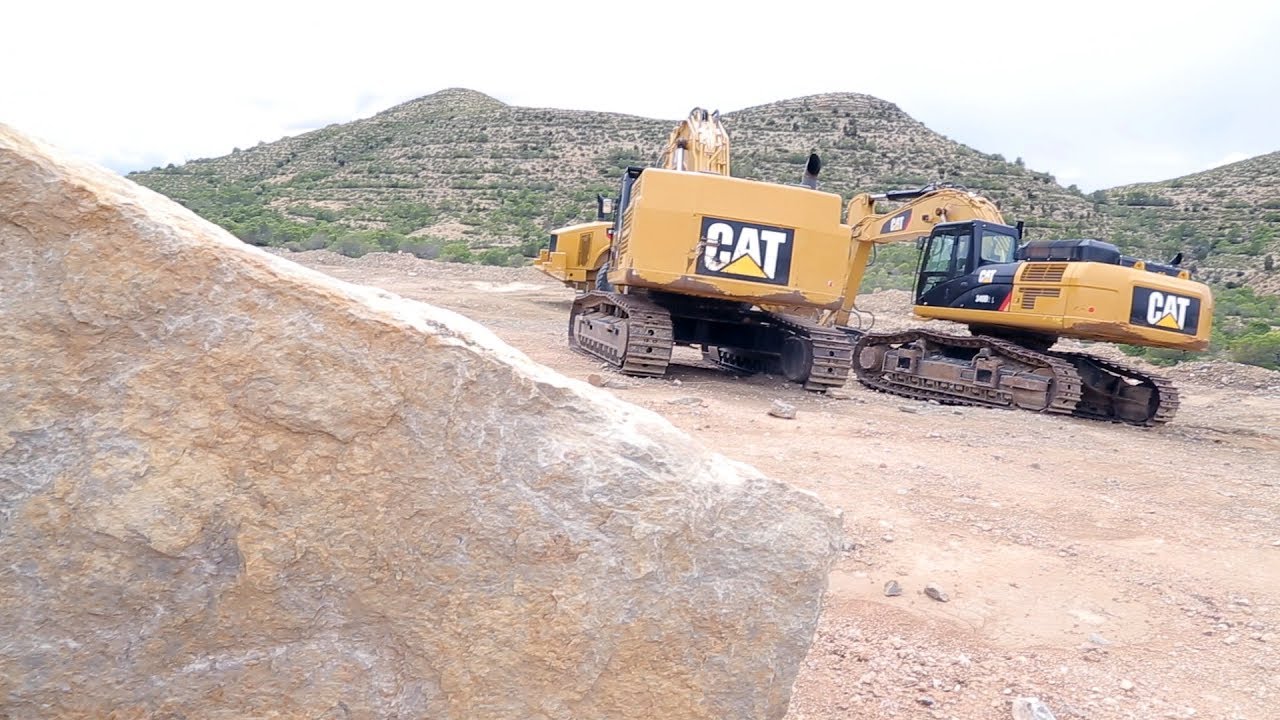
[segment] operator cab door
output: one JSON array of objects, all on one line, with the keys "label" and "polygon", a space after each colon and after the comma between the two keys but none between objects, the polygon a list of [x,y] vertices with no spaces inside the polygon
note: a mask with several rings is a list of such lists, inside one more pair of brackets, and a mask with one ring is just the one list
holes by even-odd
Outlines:
[{"label": "operator cab door", "polygon": [[919,305],[940,306],[949,306],[972,288],[974,278],[971,273],[973,227],[969,226],[935,231],[927,240],[923,249],[916,286],[915,303]]}]

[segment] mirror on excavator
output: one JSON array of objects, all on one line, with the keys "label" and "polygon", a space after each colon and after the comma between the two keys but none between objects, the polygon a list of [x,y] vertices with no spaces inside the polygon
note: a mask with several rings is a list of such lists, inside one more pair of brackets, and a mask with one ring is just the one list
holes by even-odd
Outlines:
[{"label": "mirror on excavator", "polygon": [[614,203],[614,199],[603,195],[604,194],[597,194],[597,221],[603,221],[608,220],[613,213]]}]

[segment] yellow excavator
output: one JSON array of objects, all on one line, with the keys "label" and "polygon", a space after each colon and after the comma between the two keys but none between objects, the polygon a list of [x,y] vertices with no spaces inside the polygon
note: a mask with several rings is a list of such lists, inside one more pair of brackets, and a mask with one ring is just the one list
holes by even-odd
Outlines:
[{"label": "yellow excavator", "polygon": [[[1011,228],[990,200],[957,188],[931,186],[915,190],[856,197],[850,204],[850,222],[856,250],[849,277],[848,301],[852,303],[867,263],[856,254],[872,244],[915,240],[920,251],[913,293],[913,313],[922,318],[943,320],[967,326],[968,336],[920,329],[883,333],[851,331],[855,335],[854,372],[863,386],[911,398],[943,403],[1011,407],[1142,425],[1160,425],[1173,417],[1179,402],[1177,390],[1165,377],[1095,355],[1051,349],[1060,338],[1196,351],[1209,347],[1214,302],[1209,287],[1192,279],[1177,257],[1168,265],[1125,256],[1115,245],[1094,239],[1023,240],[1021,222]],[[904,200],[904,205],[879,215],[870,211],[874,200]],[[832,318],[841,326],[850,320],[847,309]]]},{"label": "yellow excavator", "polygon": [[[821,160],[811,154],[799,185],[754,181],[728,176],[727,137],[683,130],[686,121],[671,134],[662,167],[630,167],[624,172],[617,202],[601,197],[597,222],[557,230],[535,264],[540,270],[579,290],[569,315],[569,345],[635,376],[664,376],[675,346],[701,347],[704,357],[737,372],[773,371],[814,391],[845,385],[851,371],[867,387],[921,400],[1024,409],[1142,425],[1167,423],[1178,405],[1177,391],[1164,378],[1092,355],[1051,350],[1059,337],[1201,351],[1208,345],[1213,307],[1210,290],[1174,263],[1153,263],[1123,256],[1114,245],[1090,239],[1023,242],[1021,223],[1010,227],[989,199],[947,185],[853,197],[841,223],[842,197],[817,189]],[[921,329],[877,334],[849,324],[863,277],[876,245],[915,241],[920,250],[913,305],[916,315],[967,325],[969,336]],[[722,167],[697,164],[721,149],[726,153]],[[886,212],[874,212],[880,202],[901,204]]]}]

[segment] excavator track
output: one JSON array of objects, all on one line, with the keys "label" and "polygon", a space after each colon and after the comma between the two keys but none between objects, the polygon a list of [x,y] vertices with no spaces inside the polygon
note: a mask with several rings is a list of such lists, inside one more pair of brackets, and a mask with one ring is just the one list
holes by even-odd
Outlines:
[{"label": "excavator track", "polygon": [[793,317],[773,312],[764,312],[769,320],[785,329],[789,336],[784,342],[780,363],[783,374],[793,381],[802,382],[804,390],[823,391],[844,386],[853,367],[854,347],[849,335],[836,327],[827,327]]},{"label": "excavator track", "polygon": [[704,349],[703,354],[704,359],[713,363],[722,369],[743,375],[751,375],[763,372],[779,372],[776,358],[746,352],[736,348],[712,346]]},{"label": "excavator track", "polygon": [[1084,393],[1080,376],[1072,362],[1023,347],[1015,343],[986,336],[961,336],[922,330],[912,330],[895,333],[871,333],[860,335],[854,345],[853,366],[860,383],[872,389],[918,400],[934,400],[941,404],[1017,408],[1054,414],[1074,415]]},{"label": "excavator track", "polygon": [[852,367],[853,345],[847,334],[838,329],[825,327],[797,318],[774,312],[758,310],[743,314],[743,322],[753,322],[774,328],[782,338],[779,346],[766,348],[708,347],[704,352],[704,358],[731,372],[750,374],[765,372],[779,374],[811,391],[824,391],[833,387],[841,387],[846,383]]},{"label": "excavator track", "polygon": [[1169,422],[1175,415],[1180,403],[1178,391],[1171,381],[1160,375],[1143,372],[1131,366],[1085,353],[1050,351],[1048,354],[1073,364],[1082,379],[1084,391],[1082,399],[1075,413],[1078,417],[1143,426],[1157,426]]},{"label": "excavator track", "polygon": [[627,375],[657,377],[664,376],[672,355],[673,333],[671,319],[667,311],[651,301],[639,297],[609,292],[591,291],[575,299],[569,318],[568,336],[570,348],[602,360]]}]

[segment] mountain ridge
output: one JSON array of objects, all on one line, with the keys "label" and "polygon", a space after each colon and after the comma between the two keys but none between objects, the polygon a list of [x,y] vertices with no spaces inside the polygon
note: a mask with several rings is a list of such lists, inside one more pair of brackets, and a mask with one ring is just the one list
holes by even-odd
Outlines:
[{"label": "mountain ridge", "polygon": [[[458,85],[402,102],[364,118],[330,125],[228,154],[129,174],[130,178],[181,201],[249,242],[268,245],[322,246],[353,254],[372,249],[406,249],[430,256],[451,245],[451,257],[517,264],[531,256],[553,227],[591,217],[596,192],[610,193],[626,165],[654,165],[675,120],[611,112],[511,105],[480,91]],[[1052,174],[961,143],[935,131],[888,100],[859,92],[830,90],[721,112],[731,138],[733,175],[774,182],[795,182],[811,149],[824,156],[822,188],[847,198],[857,193],[951,181],[992,198],[1010,222],[1024,220],[1031,236],[1090,236],[1117,242],[1126,252],[1161,259],[1183,249],[1213,281],[1280,293],[1280,279],[1264,267],[1266,255],[1275,253],[1280,215],[1274,218],[1265,198],[1224,197],[1217,187],[1182,196],[1169,187],[1180,178],[1108,188],[1085,195],[1073,186],[1063,187]],[[1242,169],[1261,175],[1280,163],[1280,151],[1183,177],[1215,179],[1241,194],[1248,185],[1230,178]],[[1246,209],[1250,216],[1242,219],[1224,211]],[[885,279],[903,268],[885,267]]]}]

